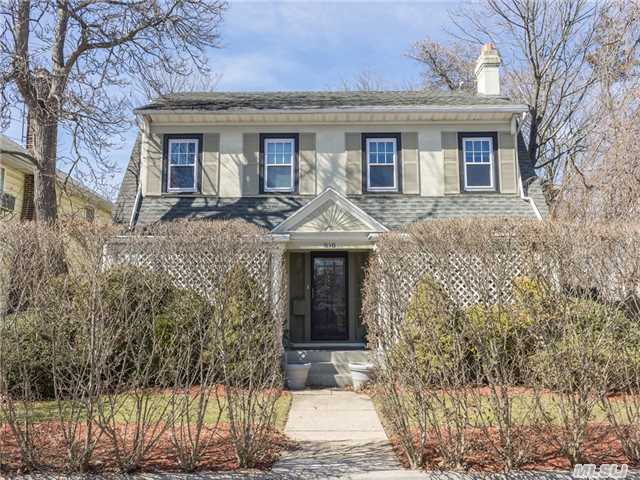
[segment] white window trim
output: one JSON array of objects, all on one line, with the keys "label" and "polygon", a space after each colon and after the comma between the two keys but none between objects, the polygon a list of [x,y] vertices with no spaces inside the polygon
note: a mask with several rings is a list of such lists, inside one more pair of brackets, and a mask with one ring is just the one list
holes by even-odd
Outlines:
[{"label": "white window trim", "polygon": [[[398,170],[397,139],[393,137],[388,138],[376,137],[366,138],[366,149],[367,179],[367,191],[379,192],[398,192]],[[375,168],[378,164],[370,164],[369,159],[370,143],[393,142],[393,180],[394,182],[392,187],[372,187],[370,184],[370,179],[371,177],[370,173],[372,165]],[[383,166],[390,166],[390,164],[379,164]]]},{"label": "white window trim", "polygon": [[[465,191],[495,191],[495,170],[494,163],[495,165],[494,152],[493,137],[470,137],[462,136],[462,145],[463,149],[462,154],[462,162],[464,181],[464,187]],[[466,141],[489,141],[489,150],[490,156],[489,160],[490,172],[490,186],[469,186],[467,180]],[[470,165],[486,165],[488,162],[469,162]]]},{"label": "white window trim", "polygon": [[[198,184],[198,174],[199,152],[199,138],[187,138],[179,139],[169,138],[167,148],[168,149],[167,156],[167,192],[196,192]],[[195,143],[195,155],[193,167],[194,171],[194,183],[193,187],[185,188],[171,188],[171,176],[172,166],[183,167],[192,166],[189,164],[181,164],[171,165],[171,148],[172,144],[180,144],[182,143],[188,144],[191,143]]]},{"label": "white window trim", "polygon": [[[264,168],[264,175],[263,192],[293,192],[295,189],[295,165],[296,147],[294,138],[265,138],[263,146]],[[269,143],[276,144],[291,144],[292,152],[291,162],[288,164],[279,164],[267,165],[267,146]],[[268,171],[271,166],[276,167],[280,167],[291,166],[290,187],[268,188]]]}]

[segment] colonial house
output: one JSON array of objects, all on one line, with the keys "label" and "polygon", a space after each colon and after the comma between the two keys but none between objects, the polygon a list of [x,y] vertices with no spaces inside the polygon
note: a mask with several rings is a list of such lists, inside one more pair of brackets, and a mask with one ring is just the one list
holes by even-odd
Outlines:
[{"label": "colonial house", "polygon": [[136,110],[142,126],[119,195],[113,219],[134,228],[175,219],[242,219],[270,230],[272,241],[281,243],[287,255],[289,344],[294,358],[304,352],[307,358],[326,365],[310,375],[311,383],[341,384],[341,369],[350,357],[340,354],[363,347],[365,331],[360,319],[362,270],[379,234],[418,221],[438,218],[499,216],[541,218],[548,214],[540,185],[519,132],[527,106],[515,103],[500,94],[499,55],[493,46],[485,44],[477,63],[477,94],[430,91],[341,92],[187,93],[164,96]]},{"label": "colonial house", "polygon": [[[36,169],[29,151],[4,135],[0,135],[0,221],[9,219],[22,220],[35,220],[34,202]],[[91,190],[59,171],[56,185],[58,204],[58,214],[64,218],[73,218],[106,223],[110,222],[112,213],[112,202]]]}]

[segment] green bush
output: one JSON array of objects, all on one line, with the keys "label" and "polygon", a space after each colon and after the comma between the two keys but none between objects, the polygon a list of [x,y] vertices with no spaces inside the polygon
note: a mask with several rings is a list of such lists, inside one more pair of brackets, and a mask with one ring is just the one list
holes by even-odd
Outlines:
[{"label": "green bush", "polygon": [[142,368],[145,377],[153,386],[166,382],[176,369],[167,367],[169,359],[197,363],[201,349],[190,348],[191,357],[185,360],[183,353],[202,335],[210,320],[211,308],[206,299],[194,291],[174,287],[166,276],[135,267],[128,266],[111,269],[97,275],[94,282],[78,279],[69,274],[51,279],[29,310],[14,314],[5,319],[2,330],[3,371],[9,388],[16,395],[41,399],[54,397],[54,370],[72,372],[74,378],[81,379],[83,357],[89,353],[89,325],[98,328],[106,352],[108,369],[101,373],[106,382],[140,381]]},{"label": "green bush", "polygon": [[442,375],[454,368],[461,361],[458,342],[462,329],[462,313],[451,303],[447,294],[439,284],[430,278],[425,278],[419,282],[411,298],[404,322],[401,329],[398,341],[394,343],[389,353],[389,357],[396,360],[397,365],[402,365],[408,357],[416,367],[418,375],[424,375],[423,381],[430,383],[429,377]]},{"label": "green bush", "polygon": [[499,375],[503,382],[521,383],[525,381],[525,377],[523,357],[531,353],[533,346],[533,338],[530,329],[533,319],[528,313],[510,304],[508,305],[475,305],[465,310],[464,334],[467,342],[472,369],[479,380],[486,381],[486,376],[490,374],[497,375],[496,368],[500,369]]},{"label": "green bush", "polygon": [[544,311],[545,318],[537,326],[536,336],[545,340],[538,343],[530,359],[530,370],[539,382],[552,389],[573,391],[580,385],[591,383],[601,385],[603,389],[625,384],[625,379],[619,376],[625,371],[618,362],[622,360],[622,352],[638,349],[630,340],[629,332],[634,331],[631,323],[617,306],[605,304],[591,299],[579,298],[570,298],[563,301],[555,301],[555,306]]},{"label": "green bush", "polygon": [[257,283],[244,268],[237,267],[228,272],[225,279],[224,298],[221,315],[221,324],[215,340],[218,351],[226,368],[224,382],[234,386],[241,386],[253,378],[266,378],[274,368],[273,363],[279,351],[277,347],[270,303]]}]

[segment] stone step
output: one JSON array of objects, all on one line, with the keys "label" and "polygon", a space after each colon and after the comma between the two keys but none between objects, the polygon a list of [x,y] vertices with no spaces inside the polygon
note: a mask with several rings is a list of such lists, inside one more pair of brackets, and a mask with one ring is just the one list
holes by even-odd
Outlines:
[{"label": "stone step", "polygon": [[350,363],[359,363],[368,362],[370,358],[370,352],[363,350],[288,350],[286,353],[288,363],[316,363],[327,362],[347,364]]},{"label": "stone step", "polygon": [[349,363],[365,363],[370,361],[370,352],[362,350],[287,350],[286,355],[287,363],[311,363],[307,384],[309,386],[338,387],[342,387],[352,386],[351,371],[350,373]]}]

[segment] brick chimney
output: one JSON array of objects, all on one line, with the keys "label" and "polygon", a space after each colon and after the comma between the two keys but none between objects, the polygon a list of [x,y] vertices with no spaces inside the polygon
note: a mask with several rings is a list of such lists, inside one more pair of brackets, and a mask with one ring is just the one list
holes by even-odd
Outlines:
[{"label": "brick chimney", "polygon": [[476,63],[475,72],[477,83],[477,93],[480,95],[500,95],[500,69],[501,59],[495,47],[492,43],[485,43],[482,48],[480,55]]}]

